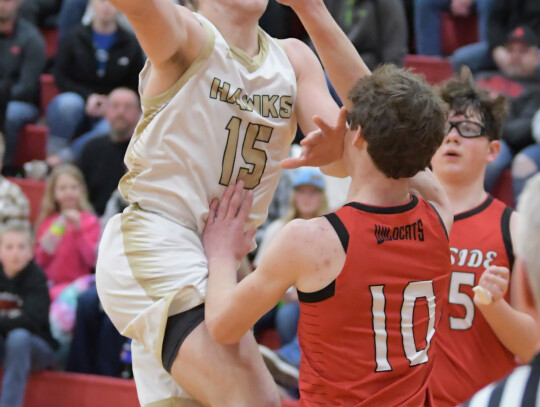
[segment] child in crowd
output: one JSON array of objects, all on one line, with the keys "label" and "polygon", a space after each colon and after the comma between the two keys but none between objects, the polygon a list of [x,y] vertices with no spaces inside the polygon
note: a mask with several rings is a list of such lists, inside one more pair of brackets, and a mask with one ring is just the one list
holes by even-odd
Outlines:
[{"label": "child in crowd", "polygon": [[56,343],[50,334],[49,319],[49,311],[50,301],[46,278],[41,268],[33,261],[32,236],[29,227],[23,223],[13,222],[3,227],[0,233],[0,352],[3,364],[3,374],[0,398],[0,407],[22,407],[28,372],[42,370],[54,364]]},{"label": "child in crowd", "polygon": [[85,183],[82,175],[79,169],[72,165],[61,165],[54,169],[48,182],[42,204],[41,212],[38,218],[37,227],[36,262],[44,269],[49,281],[51,297],[53,301],[67,285],[82,276],[90,274],[95,266],[97,245],[100,234],[100,226],[98,218],[93,214],[93,210],[88,201]]},{"label": "child in crowd", "polygon": [[[21,190],[19,186],[0,175],[0,223],[3,224],[7,223],[13,220],[28,222],[30,211],[29,203],[27,198]],[[3,159],[5,151],[5,143],[3,134],[0,131],[0,169],[3,165]]]}]

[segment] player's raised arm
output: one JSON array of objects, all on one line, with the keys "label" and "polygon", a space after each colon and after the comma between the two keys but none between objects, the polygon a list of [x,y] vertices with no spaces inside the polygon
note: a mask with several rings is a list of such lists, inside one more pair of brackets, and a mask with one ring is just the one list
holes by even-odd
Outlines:
[{"label": "player's raised arm", "polygon": [[408,181],[412,193],[420,196],[431,203],[436,209],[444,223],[448,234],[449,234],[452,226],[454,217],[449,199],[442,186],[430,169],[426,168],[425,170],[418,173]]},{"label": "player's raised arm", "polygon": [[[206,36],[205,31],[191,11],[184,7],[175,5],[171,0],[111,0],[112,4],[126,15],[133,27],[136,35],[144,51],[156,69],[168,70],[171,65],[180,70],[180,75],[187,68],[200,52]],[[168,72],[163,72],[168,76]]]},{"label": "player's raised arm", "polygon": [[322,0],[277,0],[281,3],[290,6],[298,16],[303,24],[314,45],[333,86],[346,107],[350,109],[350,102],[348,96],[351,89],[358,79],[370,72],[353,45],[328,11]]}]

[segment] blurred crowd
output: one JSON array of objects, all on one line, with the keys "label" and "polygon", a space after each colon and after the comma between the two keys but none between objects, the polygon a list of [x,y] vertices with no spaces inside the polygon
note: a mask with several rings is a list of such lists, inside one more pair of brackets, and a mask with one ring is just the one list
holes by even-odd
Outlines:
[{"label": "blurred crowd", "polygon": [[[0,157],[3,175],[0,179],[0,221],[5,226],[0,234],[0,337],[5,356],[0,405],[21,406],[26,376],[19,371],[52,368],[76,372],[129,377],[129,342],[118,333],[101,308],[93,276],[100,233],[107,220],[127,206],[116,188],[125,171],[123,157],[143,111],[137,92],[139,74],[146,59],[127,21],[107,0],[0,0]],[[371,70],[386,62],[405,67],[410,54],[442,59],[456,72],[468,65],[480,87],[508,98],[508,114],[503,128],[501,153],[487,168],[485,189],[492,192],[503,173],[511,173],[514,202],[528,179],[540,170],[540,5],[539,0],[326,0],[327,6]],[[296,218],[309,218],[333,210],[345,202],[343,181],[325,178],[317,169],[285,170],[266,222],[257,235],[261,253],[284,223]],[[278,331],[282,357],[297,366],[299,355],[296,333],[299,312],[295,292],[289,292],[282,302],[255,326],[256,334],[270,328]],[[262,28],[276,38],[294,37],[310,42],[292,10],[271,0],[261,23]],[[15,160],[24,126],[37,123],[48,128],[45,157],[21,168]],[[31,219],[29,201],[13,178],[39,178],[46,186],[36,219]],[[473,40],[449,51],[446,26],[453,21],[470,30]],[[43,105],[41,76],[52,75],[58,93]],[[256,252],[246,262],[246,273],[257,262]],[[25,363],[9,355],[29,355]],[[196,10],[196,1],[179,2]],[[297,146],[293,146],[290,154],[298,154]]]}]

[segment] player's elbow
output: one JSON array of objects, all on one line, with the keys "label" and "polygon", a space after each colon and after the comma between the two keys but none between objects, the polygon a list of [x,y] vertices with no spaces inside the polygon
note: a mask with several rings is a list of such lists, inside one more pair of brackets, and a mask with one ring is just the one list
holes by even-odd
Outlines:
[{"label": "player's elbow", "polygon": [[219,344],[229,345],[234,344],[240,341],[241,337],[235,334],[233,329],[227,322],[227,320],[219,316],[208,316],[207,312],[206,321],[206,325],[210,335],[213,341]]}]

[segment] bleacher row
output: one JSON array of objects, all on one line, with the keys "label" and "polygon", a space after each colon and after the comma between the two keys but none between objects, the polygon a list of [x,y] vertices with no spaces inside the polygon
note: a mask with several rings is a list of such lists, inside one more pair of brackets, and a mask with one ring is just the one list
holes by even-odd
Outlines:
[{"label": "bleacher row", "polygon": [[[33,374],[29,380],[25,398],[25,407],[62,407],[67,406],[92,407],[96,406],[105,407],[134,407],[139,405],[133,380],[71,373],[47,371]],[[442,47],[444,55],[451,55],[454,50],[463,45],[474,42],[478,37],[478,31],[476,17],[452,17],[448,14],[442,13]],[[31,160],[42,160],[46,158],[46,145],[49,132],[47,125],[33,124],[24,126],[20,136],[14,164],[18,167]],[[448,59],[410,54],[406,56],[405,66],[425,75],[429,83],[437,84],[449,78],[452,74],[452,68]],[[9,178],[19,185],[30,201],[31,218],[32,224],[38,215],[45,187],[45,181],[20,178]],[[47,105],[58,93],[53,76],[48,73],[40,76],[41,94],[40,107],[42,115],[45,115]],[[492,193],[509,205],[514,206],[510,173],[506,170]],[[41,29],[47,45],[47,56],[52,57],[56,53],[57,33],[56,29]],[[279,347],[279,340],[274,332],[267,332],[257,340],[272,348]],[[282,407],[298,407],[298,402],[283,400]]]}]

